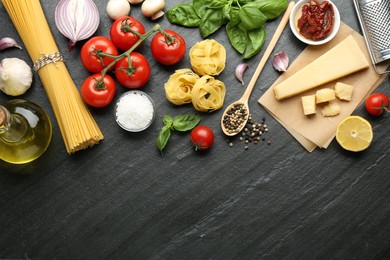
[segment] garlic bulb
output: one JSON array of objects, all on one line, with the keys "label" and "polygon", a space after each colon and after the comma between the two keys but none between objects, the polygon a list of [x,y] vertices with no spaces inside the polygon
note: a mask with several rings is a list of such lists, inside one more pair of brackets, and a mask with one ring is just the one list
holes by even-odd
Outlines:
[{"label": "garlic bulb", "polygon": [[30,87],[32,83],[33,76],[31,67],[24,61],[18,58],[4,58],[0,64],[0,90],[7,94],[7,95],[16,96],[24,94]]}]

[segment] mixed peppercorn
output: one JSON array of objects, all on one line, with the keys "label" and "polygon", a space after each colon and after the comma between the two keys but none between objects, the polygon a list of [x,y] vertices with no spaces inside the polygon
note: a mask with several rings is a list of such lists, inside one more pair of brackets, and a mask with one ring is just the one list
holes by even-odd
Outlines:
[{"label": "mixed peppercorn", "polygon": [[[269,131],[268,126],[265,122],[266,119],[263,117],[261,121],[259,122],[254,121],[251,114],[249,114],[248,120],[244,128],[241,132],[239,136],[239,141],[245,142],[244,143],[245,147],[244,145],[245,150],[249,149],[249,144],[252,143],[256,145],[257,144],[262,141],[266,142],[266,139],[264,135]],[[234,147],[233,139],[229,138],[228,137],[227,141],[230,147]],[[268,140],[267,139],[267,144],[270,145],[272,141]]]}]

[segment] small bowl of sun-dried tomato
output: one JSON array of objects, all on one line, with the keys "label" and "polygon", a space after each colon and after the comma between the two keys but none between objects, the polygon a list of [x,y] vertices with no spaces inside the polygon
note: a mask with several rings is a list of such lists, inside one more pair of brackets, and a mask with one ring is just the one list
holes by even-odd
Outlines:
[{"label": "small bowl of sun-dried tomato", "polygon": [[329,42],[338,32],[340,25],[340,15],[336,6],[330,0],[300,0],[295,5],[290,15],[290,20],[289,20],[291,29],[296,37],[303,42],[312,45],[320,45]]}]

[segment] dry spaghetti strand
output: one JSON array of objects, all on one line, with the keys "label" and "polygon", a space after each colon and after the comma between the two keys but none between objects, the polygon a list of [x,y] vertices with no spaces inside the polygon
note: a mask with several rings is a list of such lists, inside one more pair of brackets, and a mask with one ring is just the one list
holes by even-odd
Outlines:
[{"label": "dry spaghetti strand", "polygon": [[6,10],[25,45],[30,56],[35,65],[43,63],[43,66],[39,66],[37,71],[39,75],[55,115],[63,137],[66,148],[68,153],[73,153],[96,144],[103,139],[103,135],[81,97],[64,63],[60,57],[59,51],[51,32],[46,19],[39,0],[2,0]]}]

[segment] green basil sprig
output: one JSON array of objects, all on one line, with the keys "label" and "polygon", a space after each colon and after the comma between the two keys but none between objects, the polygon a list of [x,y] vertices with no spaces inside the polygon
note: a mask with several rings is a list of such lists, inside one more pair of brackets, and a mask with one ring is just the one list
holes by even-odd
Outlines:
[{"label": "green basil sprig", "polygon": [[163,127],[159,133],[156,142],[156,146],[158,150],[162,153],[163,150],[168,142],[170,138],[172,130],[173,131],[178,131],[183,132],[191,130],[200,122],[200,117],[190,114],[185,114],[177,116],[173,119],[170,115],[166,114],[163,119],[164,126]]},{"label": "green basil sprig", "polygon": [[167,11],[166,16],[171,23],[187,27],[199,27],[202,38],[206,38],[220,28],[225,25],[227,34],[230,42],[235,49],[246,59],[251,58],[259,52],[264,44],[266,36],[265,23],[269,20],[274,19],[281,15],[286,8],[288,4],[287,0],[195,0],[191,1],[193,2],[178,4]]}]

